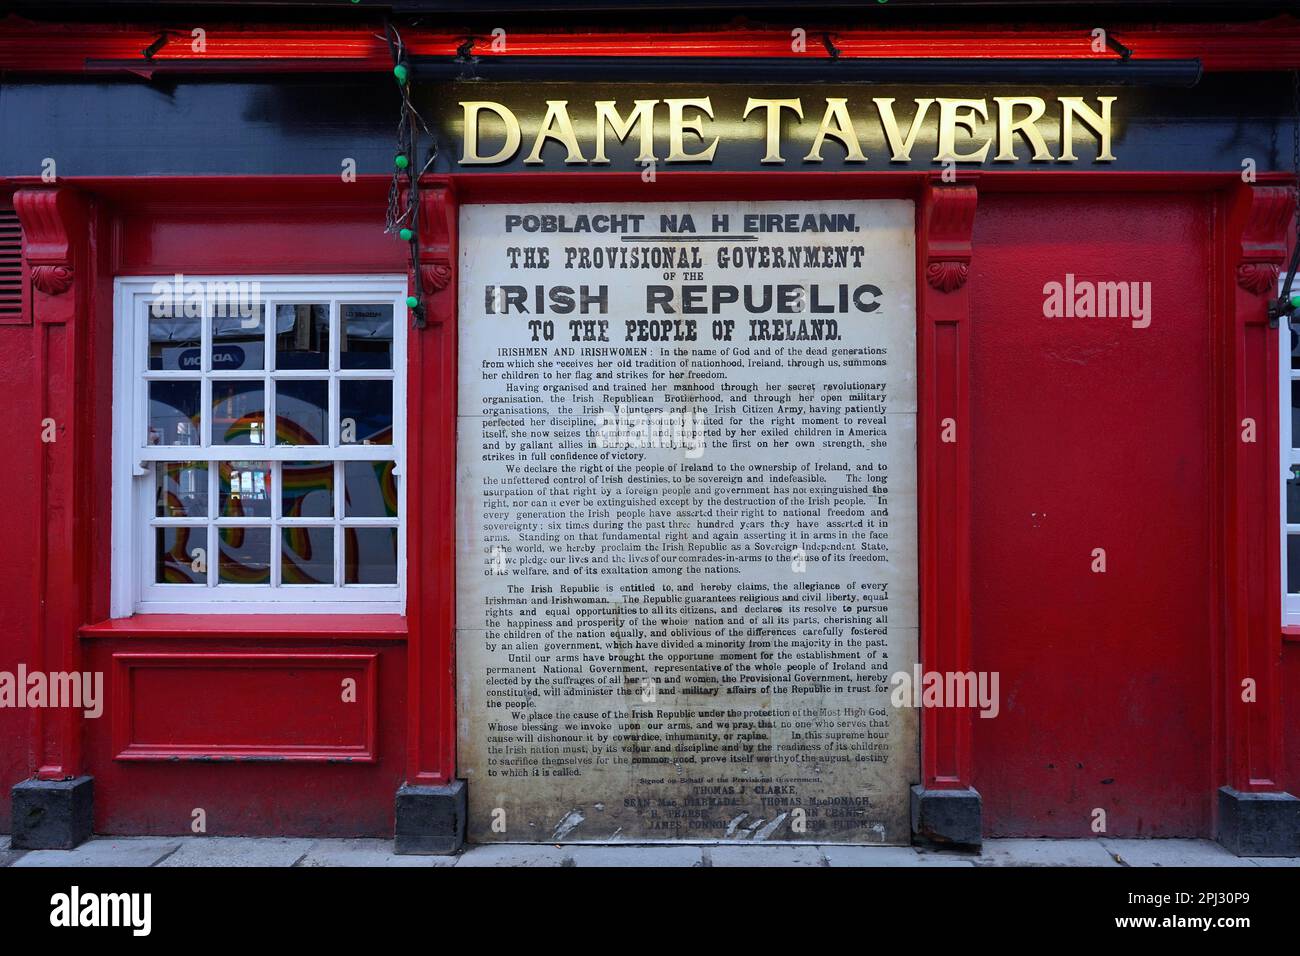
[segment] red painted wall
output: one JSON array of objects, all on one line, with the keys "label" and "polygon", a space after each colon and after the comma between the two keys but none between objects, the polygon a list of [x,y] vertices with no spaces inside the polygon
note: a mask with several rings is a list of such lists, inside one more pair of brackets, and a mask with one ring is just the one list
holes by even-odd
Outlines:
[{"label": "red painted wall", "polygon": [[[974,667],[1001,672],[1002,714],[996,719],[975,719],[975,786],[983,798],[987,835],[1090,837],[1093,808],[1104,808],[1111,836],[1209,837],[1215,780],[1212,756],[1212,662],[1218,652],[1214,616],[1211,324],[1212,207],[1207,194],[1108,194],[1098,191],[1068,195],[983,194],[976,222],[972,277],[973,556],[972,613]],[[1151,327],[1137,330],[1123,319],[1043,318],[1044,283],[1064,280],[1067,272],[1081,279],[1150,281],[1153,306]],[[1105,548],[1107,573],[1091,572],[1093,548]]]}]

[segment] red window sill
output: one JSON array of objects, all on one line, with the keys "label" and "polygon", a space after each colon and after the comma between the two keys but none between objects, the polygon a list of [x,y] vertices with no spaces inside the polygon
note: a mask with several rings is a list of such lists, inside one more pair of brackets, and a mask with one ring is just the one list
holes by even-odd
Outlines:
[{"label": "red window sill", "polygon": [[250,614],[138,614],[130,617],[107,620],[80,628],[82,638],[166,638],[233,639],[244,638],[322,640],[370,640],[405,642],[408,633],[406,616],[393,614]]},{"label": "red window sill", "polygon": [[1282,638],[1284,642],[1289,642],[1300,643],[1300,626],[1284,626],[1282,629]]}]

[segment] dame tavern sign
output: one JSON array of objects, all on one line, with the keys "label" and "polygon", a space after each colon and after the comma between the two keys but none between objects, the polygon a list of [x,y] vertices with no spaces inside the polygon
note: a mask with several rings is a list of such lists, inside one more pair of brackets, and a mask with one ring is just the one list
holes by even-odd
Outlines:
[{"label": "dame tavern sign", "polygon": [[[1112,162],[1112,107],[1117,97],[1002,95],[983,98],[915,97],[909,101],[883,95],[854,103],[849,97],[783,98],[748,96],[736,116],[706,95],[663,98],[603,99],[580,104],[566,99],[546,99],[541,109],[482,99],[459,99],[462,112],[460,166],[511,164],[525,149],[524,166],[543,166],[563,156],[563,165],[609,165],[608,148],[615,143],[634,143],[639,147],[635,163],[711,163],[726,136],[762,140],[761,164],[786,164],[785,146],[794,143],[801,163],[823,163],[823,150],[835,148],[842,163],[867,163],[870,158],[863,148],[863,135],[884,145],[891,163],[910,163],[923,129],[936,131],[925,137],[934,162],[1011,163],[1028,158],[1035,162],[1076,163],[1076,139],[1086,138],[1095,149],[1093,162]],[[728,108],[740,107],[739,100],[726,103]]]}]

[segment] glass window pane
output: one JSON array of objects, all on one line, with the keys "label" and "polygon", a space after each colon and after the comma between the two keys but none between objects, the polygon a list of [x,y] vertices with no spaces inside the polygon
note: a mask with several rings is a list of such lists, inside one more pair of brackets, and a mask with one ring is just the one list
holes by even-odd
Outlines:
[{"label": "glass window pane", "polygon": [[333,462],[285,462],[282,467],[282,494],[281,515],[286,518],[333,517],[334,483],[333,479],[334,467]]},{"label": "glass window pane", "polygon": [[206,584],[206,565],[207,527],[169,527],[155,529],[155,582],[162,584]]},{"label": "glass window pane", "polygon": [[149,421],[147,439],[148,445],[197,445],[200,441],[200,383],[196,381],[176,382],[149,382]]},{"label": "glass window pane", "polygon": [[1300,593],[1300,535],[1287,535],[1287,593]]},{"label": "glass window pane", "polygon": [[1286,523],[1300,524],[1300,466],[1293,466],[1286,482]]},{"label": "glass window pane", "polygon": [[340,444],[392,444],[393,404],[392,382],[363,380],[357,381],[345,380],[340,382]]},{"label": "glass window pane", "polygon": [[299,305],[285,304],[276,306],[276,369],[327,369],[329,365],[329,306],[325,304],[307,304]]},{"label": "glass window pane", "polygon": [[393,325],[393,306],[381,304],[369,305],[346,304],[341,306],[342,331],[340,364],[342,369],[392,369]]},{"label": "glass window pane", "polygon": [[174,303],[169,291],[150,302],[148,321],[149,331],[149,369],[154,370],[178,370],[199,371],[201,367],[201,321],[197,307],[190,309],[197,314],[186,317],[183,303]]},{"label": "glass window pane", "polygon": [[212,445],[263,445],[265,440],[265,395],[262,380],[252,381],[212,381]]},{"label": "glass window pane", "polygon": [[156,515],[160,517],[178,517],[203,518],[208,516],[208,462],[160,462],[155,465],[156,503]]},{"label": "glass window pane", "polygon": [[272,473],[270,463],[254,461],[225,461],[219,463],[219,517],[270,517],[271,511]]},{"label": "glass window pane", "polygon": [[395,463],[391,461],[351,461],[344,464],[345,517],[397,517],[397,487],[394,473]]},{"label": "glass window pane", "polygon": [[276,443],[282,445],[329,445],[327,425],[329,385],[327,381],[310,380],[306,381],[285,380],[276,382]]},{"label": "glass window pane", "polygon": [[397,571],[397,528],[345,528],[345,584],[395,584]]},{"label": "glass window pane", "polygon": [[213,317],[211,366],[214,371],[233,370],[260,370],[264,368],[265,338],[264,305],[230,303],[228,307],[222,303],[217,306],[218,314]]},{"label": "glass window pane", "polygon": [[333,584],[333,540],[334,529],[329,527],[287,527],[281,529],[281,582],[285,585],[308,584]]},{"label": "glass window pane", "polygon": [[253,584],[270,584],[270,528],[244,528],[219,528],[219,550],[218,583]]},{"label": "glass window pane", "polygon": [[1300,448],[1300,381],[1292,381],[1291,386],[1291,410],[1292,414],[1291,443],[1292,447]]}]

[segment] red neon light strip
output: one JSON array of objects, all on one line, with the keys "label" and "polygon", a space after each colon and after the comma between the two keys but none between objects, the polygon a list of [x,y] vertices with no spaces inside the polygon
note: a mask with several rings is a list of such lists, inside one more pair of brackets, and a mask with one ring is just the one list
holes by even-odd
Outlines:
[{"label": "red neon light strip", "polygon": [[[312,61],[311,68],[339,71],[384,71],[392,64],[379,28],[268,28],[215,25],[205,28],[206,51],[194,53],[188,28],[167,28],[171,38],[152,58],[157,63],[202,65],[204,61],[247,61],[249,71],[293,69],[294,61]],[[1115,52],[1094,53],[1090,27],[1017,29],[978,27],[961,30],[829,30],[834,46],[844,58],[927,58],[1116,59]],[[1300,68],[1300,19],[1282,16],[1260,22],[1116,28],[1112,34],[1140,60],[1200,58],[1206,71],[1273,71]],[[793,52],[789,30],[769,30],[626,33],[507,34],[505,55],[516,56],[827,57],[820,30],[809,30],[804,53]],[[98,61],[128,61],[145,67],[142,51],[158,37],[159,27],[39,24],[12,17],[0,24],[0,70],[29,73],[78,73]],[[402,35],[412,55],[454,56],[467,34],[406,28]],[[475,56],[491,57],[490,37],[477,38]]]}]

